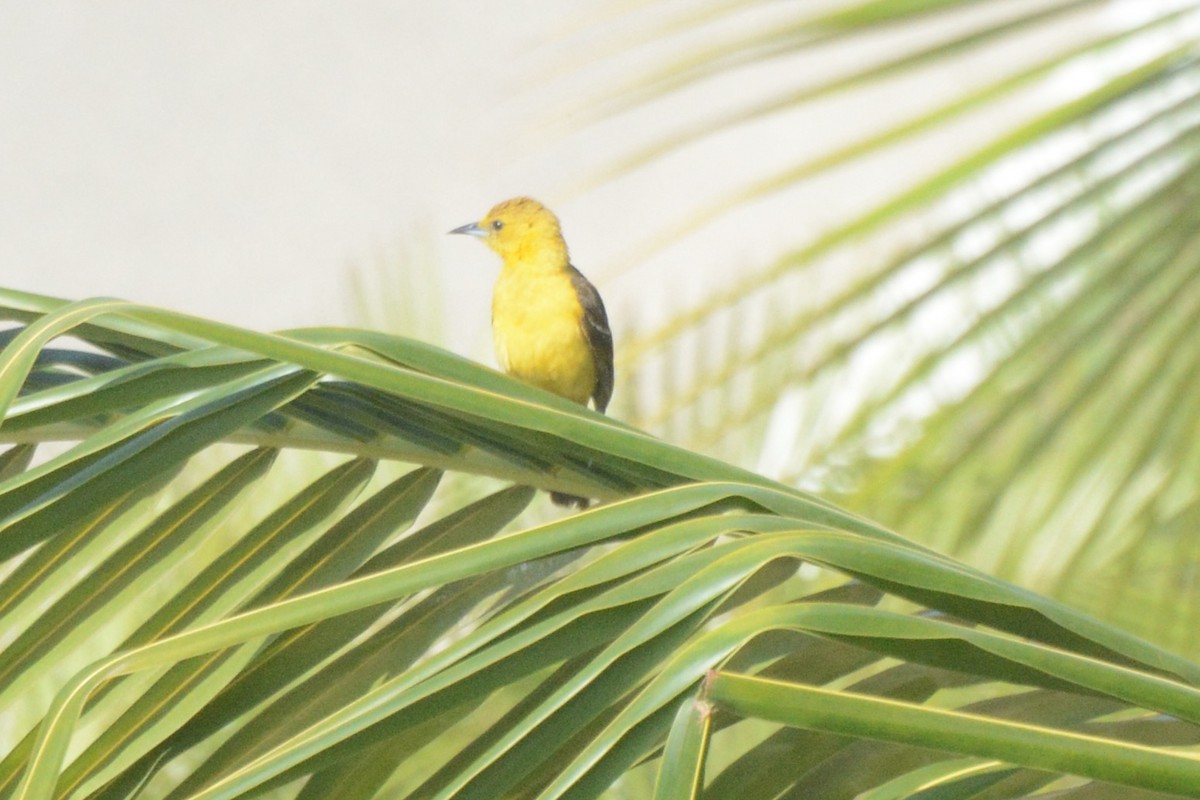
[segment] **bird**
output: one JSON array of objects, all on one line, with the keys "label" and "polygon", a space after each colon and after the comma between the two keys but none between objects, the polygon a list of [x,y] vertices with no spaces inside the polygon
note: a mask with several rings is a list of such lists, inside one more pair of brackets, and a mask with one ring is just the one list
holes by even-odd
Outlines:
[{"label": "bird", "polygon": [[[497,361],[506,374],[585,406],[591,401],[596,411],[604,414],[614,389],[613,340],[603,300],[594,285],[572,264],[557,216],[540,202],[528,197],[515,197],[495,205],[483,219],[453,229],[449,233],[480,237],[502,260],[502,268],[494,286],[492,304],[492,335]],[[552,491],[551,500],[557,505],[587,508],[588,499]]]}]

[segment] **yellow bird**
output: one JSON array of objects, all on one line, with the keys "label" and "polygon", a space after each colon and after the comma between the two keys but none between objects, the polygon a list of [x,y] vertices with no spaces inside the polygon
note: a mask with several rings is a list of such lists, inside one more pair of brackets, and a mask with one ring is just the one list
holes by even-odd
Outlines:
[{"label": "yellow bird", "polygon": [[[571,264],[558,218],[542,204],[528,197],[517,197],[494,206],[482,220],[456,228],[449,233],[477,236],[502,258],[502,269],[494,288],[492,308],[493,339],[498,362],[506,372],[526,382],[586,406],[590,398],[597,411],[604,413],[613,392],[613,343],[604,306],[597,289]],[[550,498],[559,505],[587,506],[587,499],[553,492]]]}]

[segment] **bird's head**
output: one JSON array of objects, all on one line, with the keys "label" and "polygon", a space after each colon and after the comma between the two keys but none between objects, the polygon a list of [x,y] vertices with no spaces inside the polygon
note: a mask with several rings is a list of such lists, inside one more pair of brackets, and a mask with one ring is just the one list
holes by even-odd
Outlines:
[{"label": "bird's head", "polygon": [[517,197],[500,203],[492,208],[482,220],[453,229],[450,233],[472,235],[480,238],[506,262],[521,260],[549,255],[566,260],[566,248],[558,219],[550,210],[537,201],[527,197]]}]

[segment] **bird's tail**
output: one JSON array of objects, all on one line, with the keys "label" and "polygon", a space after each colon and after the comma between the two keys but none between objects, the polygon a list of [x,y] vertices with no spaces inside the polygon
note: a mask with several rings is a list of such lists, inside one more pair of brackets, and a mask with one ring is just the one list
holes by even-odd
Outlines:
[{"label": "bird's tail", "polygon": [[580,497],[558,492],[550,492],[550,500],[556,505],[568,507],[574,506],[580,509],[586,509],[589,504],[588,498]]}]

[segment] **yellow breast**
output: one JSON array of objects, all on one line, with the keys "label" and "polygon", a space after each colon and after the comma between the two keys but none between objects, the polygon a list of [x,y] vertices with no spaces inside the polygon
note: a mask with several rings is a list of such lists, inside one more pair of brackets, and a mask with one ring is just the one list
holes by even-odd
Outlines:
[{"label": "yellow breast", "polygon": [[586,405],[595,387],[596,375],[592,356],[582,325],[583,311],[567,272],[525,274],[521,271],[505,268],[501,273],[494,290],[492,313],[493,335],[498,363],[506,372],[529,383],[579,403]]}]

